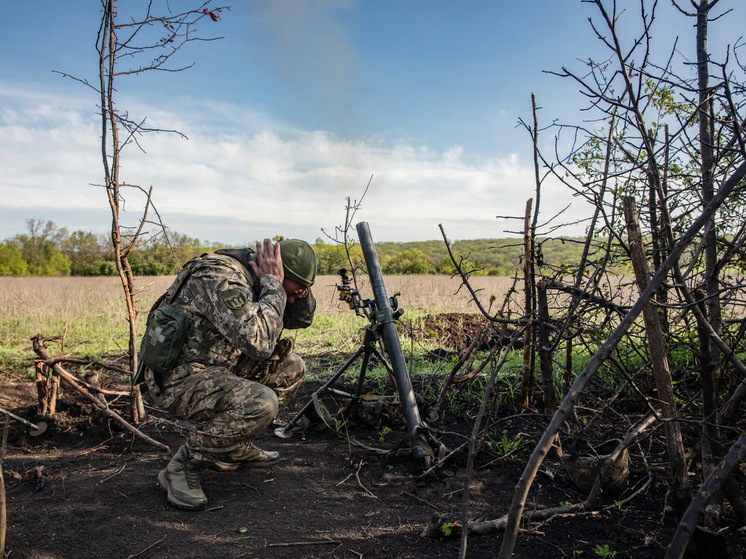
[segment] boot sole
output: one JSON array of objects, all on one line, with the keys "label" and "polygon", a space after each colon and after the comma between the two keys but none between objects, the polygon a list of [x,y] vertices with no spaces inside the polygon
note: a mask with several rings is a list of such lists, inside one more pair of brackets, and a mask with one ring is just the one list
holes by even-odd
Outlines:
[{"label": "boot sole", "polygon": [[258,467],[276,464],[280,460],[279,455],[277,458],[263,461],[250,461],[233,463],[221,462],[214,462],[211,464],[212,468],[218,471],[237,471],[241,466],[248,467]]},{"label": "boot sole", "polygon": [[167,493],[168,501],[174,506],[183,510],[200,511],[205,510],[206,504],[195,505],[186,502],[180,501],[174,496],[169,485],[166,480],[163,471],[160,471],[158,475],[158,481],[161,486]]}]

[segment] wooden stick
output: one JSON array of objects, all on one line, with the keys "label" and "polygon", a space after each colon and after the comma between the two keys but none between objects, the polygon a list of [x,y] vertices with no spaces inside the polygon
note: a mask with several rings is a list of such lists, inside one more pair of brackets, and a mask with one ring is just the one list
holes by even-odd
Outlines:
[{"label": "wooden stick", "polygon": [[84,365],[92,365],[100,368],[115,371],[127,375],[131,375],[132,372],[128,369],[114,365],[108,364],[102,361],[88,359],[59,356],[57,357],[52,357],[44,361],[45,364],[49,366],[60,363],[68,363]]},{"label": "wooden stick", "polygon": [[[129,396],[131,392],[105,389],[94,385],[82,379],[73,376],[74,381],[84,386],[87,390],[105,395],[118,396]],[[40,359],[36,361],[37,363],[51,367],[58,363],[67,362],[75,364],[95,364],[99,362],[91,362],[87,360],[65,359],[53,359],[45,360]]]},{"label": "wooden stick", "polygon": [[122,466],[116,473],[103,479],[98,482],[99,485],[116,476],[120,474],[125,469],[126,465],[126,463],[122,465]]},{"label": "wooden stick", "polygon": [[[642,311],[655,382],[661,407],[662,417],[669,420],[664,423],[671,473],[674,483],[675,509],[680,510],[684,505],[684,501],[688,494],[689,485],[681,427],[677,420],[677,410],[661,321],[659,314],[651,302],[647,302],[643,307]],[[622,201],[628,236],[630,255],[638,287],[641,293],[645,290],[649,282],[650,272],[645,256],[642,236],[634,196],[625,196]]]},{"label": "wooden stick", "polygon": [[165,537],[164,537],[150,545],[141,551],[135,554],[128,556],[128,558],[126,559],[133,559],[143,554],[152,548],[165,540]]},{"label": "wooden stick", "polygon": [[268,544],[268,547],[280,547],[303,546],[311,545],[330,544],[337,544],[341,546],[342,542],[338,540],[333,540],[329,539],[324,541],[302,541],[298,542],[276,543]]}]

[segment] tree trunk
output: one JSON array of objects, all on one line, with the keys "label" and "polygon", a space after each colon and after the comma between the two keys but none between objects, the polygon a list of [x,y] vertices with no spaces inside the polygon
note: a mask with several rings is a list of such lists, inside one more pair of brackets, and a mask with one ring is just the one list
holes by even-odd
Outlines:
[{"label": "tree trunk", "polygon": [[[101,100],[102,132],[101,141],[106,190],[112,216],[111,237],[117,270],[122,284],[128,315],[129,339],[129,364],[133,377],[138,365],[137,314],[134,277],[128,261],[129,248],[123,246],[120,222],[120,202],[121,198],[119,177],[121,144],[120,144],[114,99],[114,88],[115,65],[118,48],[115,21],[116,14],[114,0],[107,0],[102,23],[101,41],[99,45],[99,71]],[[134,423],[139,423],[145,418],[144,407],[139,387],[134,386],[131,393],[131,410]],[[107,147],[111,144],[111,160],[109,160]]]},{"label": "tree trunk", "polygon": [[550,319],[548,307],[547,294],[547,283],[542,279],[537,286],[537,297],[539,326],[538,347],[542,384],[544,395],[544,412],[548,414],[553,414],[556,410],[556,399],[553,375],[553,363],[548,324]]},{"label": "tree trunk", "polygon": [[532,266],[533,258],[530,219],[533,199],[529,199],[526,204],[524,223],[524,286],[525,304],[524,313],[529,324],[524,333],[523,361],[522,372],[521,399],[523,407],[528,408],[532,405],[533,399],[533,343],[534,335],[533,326],[534,318],[533,291],[534,293]]},{"label": "tree trunk", "polygon": [[[649,301],[643,308],[643,315],[652,363],[653,372],[661,408],[673,481],[674,508],[681,513],[689,502],[688,480],[683,443],[680,426],[677,420],[676,406],[661,320],[655,307]],[[637,284],[641,293],[645,290],[650,282],[650,271],[646,260],[634,197],[625,197],[622,202],[627,226],[630,254]]]},{"label": "tree trunk", "polygon": [[[697,12],[697,32],[696,43],[699,97],[699,126],[701,161],[701,184],[702,202],[704,206],[712,199],[714,190],[713,181],[714,164],[713,145],[713,100],[709,85],[709,59],[707,48],[708,19],[711,0],[700,0]],[[704,419],[703,426],[702,463],[704,477],[709,476],[722,452],[716,420],[718,381],[717,383],[720,353],[716,345],[710,342],[709,336],[700,336],[700,369],[702,378]],[[707,298],[705,315],[713,330],[720,336],[722,323],[717,248],[717,233],[714,215],[704,230],[705,275],[704,280]],[[705,523],[710,528],[717,529],[719,524],[716,511]]]}]

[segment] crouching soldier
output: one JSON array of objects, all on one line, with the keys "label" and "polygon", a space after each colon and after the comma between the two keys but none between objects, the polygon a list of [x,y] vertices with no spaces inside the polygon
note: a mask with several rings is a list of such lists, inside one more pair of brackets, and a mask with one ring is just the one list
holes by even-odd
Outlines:
[{"label": "crouching soldier", "polygon": [[242,464],[267,464],[278,460],[278,453],[257,448],[252,441],[289,402],[301,384],[306,369],[302,359],[292,351],[291,339],[279,339],[283,329],[305,328],[311,325],[316,304],[310,289],[316,274],[316,258],[312,248],[304,241],[282,239],[275,244],[265,238],[263,245],[257,242],[256,251],[249,248],[220,250],[194,259],[187,264],[167,291],[156,303],[149,314],[147,330],[141,345],[141,364],[135,382],[144,381],[156,406],[178,417],[195,421],[197,425],[158,477],[159,484],[166,490],[169,502],[177,507],[190,510],[203,510],[208,501],[201,487],[200,470],[207,465],[220,470],[235,470]]}]

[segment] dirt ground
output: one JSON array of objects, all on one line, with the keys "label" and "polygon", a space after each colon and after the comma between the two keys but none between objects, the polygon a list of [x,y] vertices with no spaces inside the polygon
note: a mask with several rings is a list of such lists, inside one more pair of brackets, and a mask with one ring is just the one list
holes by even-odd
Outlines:
[{"label": "dirt ground", "polygon": [[[435,539],[421,534],[436,513],[460,523],[467,452],[458,452],[436,471],[422,476],[423,462],[413,457],[408,445],[384,455],[353,444],[349,437],[371,447],[393,450],[403,437],[402,423],[394,419],[382,427],[350,422],[348,430],[301,430],[288,439],[279,439],[269,428],[256,444],[281,453],[280,463],[230,472],[204,471],[202,485],[210,501],[205,512],[187,512],[171,507],[155,478],[171,457],[98,413],[69,390],[65,390],[54,419],[36,417],[36,389],[33,382],[5,374],[10,380],[0,381],[0,406],[28,419],[48,422],[48,430],[39,437],[29,437],[29,428],[15,421],[10,425],[6,455],[3,461],[7,506],[6,556],[15,559],[245,557],[282,558],[457,558],[460,539],[442,531]],[[662,558],[675,529],[675,521],[667,510],[667,463],[650,463],[652,483],[628,504],[576,516],[557,517],[518,535],[515,558],[600,557],[608,545],[608,558]],[[468,512],[469,519],[495,519],[506,513],[525,462],[549,419],[543,415],[507,408],[494,415],[508,440],[522,439],[517,449],[503,457],[485,451],[478,454],[472,479]],[[554,506],[584,499],[555,458],[547,458],[532,488],[526,508]],[[150,420],[140,427],[143,433],[177,450],[190,426],[149,407]],[[445,412],[434,426],[449,451],[462,444],[472,427],[473,415]],[[746,557],[744,533],[731,515],[725,514],[719,539],[731,558]],[[502,542],[502,533],[468,537],[468,558],[495,557]],[[293,404],[279,418],[288,421],[321,384],[317,381],[305,383]],[[650,477],[641,458],[632,453],[629,490]],[[431,379],[414,378],[416,391],[440,389]],[[106,385],[111,388],[127,387],[115,378]],[[658,442],[652,439],[647,453],[655,455]],[[124,402],[112,406],[126,415]]]}]

